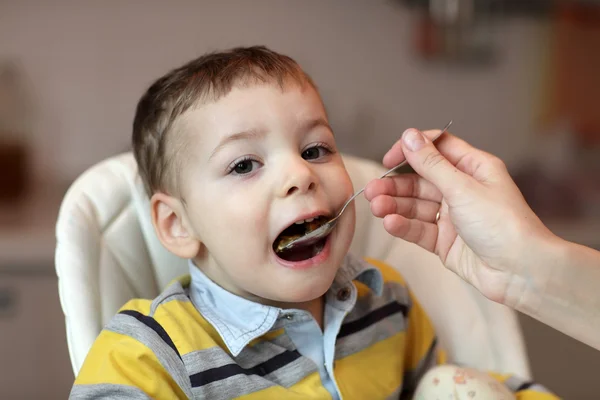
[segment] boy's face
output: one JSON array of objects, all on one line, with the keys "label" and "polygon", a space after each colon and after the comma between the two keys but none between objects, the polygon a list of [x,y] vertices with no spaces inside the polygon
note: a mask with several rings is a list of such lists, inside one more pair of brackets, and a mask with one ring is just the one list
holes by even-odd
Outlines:
[{"label": "boy's face", "polygon": [[309,301],[319,297],[327,291],[350,245],[354,233],[355,215],[353,203],[323,245],[286,258],[297,259],[293,261],[282,259],[273,249],[273,244],[282,231],[299,221],[318,216],[331,216],[338,212],[354,190],[335,143],[320,96],[309,84],[304,88],[289,83],[283,91],[278,85],[259,84],[233,89],[228,95],[213,103],[205,104],[186,113],[180,120],[182,132],[187,136],[186,160],[179,178],[183,200],[180,217],[192,237],[203,244],[209,252],[200,252],[195,261],[212,280],[229,291],[258,302],[279,305]]}]

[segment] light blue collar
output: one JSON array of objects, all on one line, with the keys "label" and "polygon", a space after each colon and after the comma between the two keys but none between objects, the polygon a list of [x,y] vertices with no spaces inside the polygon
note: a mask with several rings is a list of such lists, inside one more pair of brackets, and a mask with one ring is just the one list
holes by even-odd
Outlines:
[{"label": "light blue collar", "polygon": [[[248,343],[270,331],[278,320],[292,311],[260,304],[243,298],[225,290],[212,281],[190,260],[189,267],[191,277],[190,294],[191,301],[204,317],[219,333],[232,355],[237,356]],[[336,293],[354,280],[358,280],[367,286],[379,296],[383,290],[383,278],[379,270],[362,260],[348,254],[344,259],[340,268],[328,293]],[[354,301],[349,307],[354,307]],[[332,297],[328,295],[326,299]]]}]

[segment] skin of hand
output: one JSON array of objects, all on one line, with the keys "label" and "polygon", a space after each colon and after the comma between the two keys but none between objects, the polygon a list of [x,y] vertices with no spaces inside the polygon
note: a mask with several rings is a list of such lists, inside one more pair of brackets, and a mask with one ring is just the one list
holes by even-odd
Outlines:
[{"label": "skin of hand", "polygon": [[[407,174],[371,181],[365,191],[365,197],[370,201],[372,214],[383,219],[384,227],[390,234],[416,244],[438,255],[445,266],[478,289],[483,295],[496,302],[515,306],[524,294],[530,273],[538,262],[535,249],[544,249],[557,239],[531,210],[500,159],[476,148],[448,133],[444,133],[434,146],[430,139],[440,131],[421,132],[410,128],[385,156],[383,162],[386,167],[397,165],[406,158],[417,174]],[[440,217],[436,224],[435,218],[438,210]]]}]

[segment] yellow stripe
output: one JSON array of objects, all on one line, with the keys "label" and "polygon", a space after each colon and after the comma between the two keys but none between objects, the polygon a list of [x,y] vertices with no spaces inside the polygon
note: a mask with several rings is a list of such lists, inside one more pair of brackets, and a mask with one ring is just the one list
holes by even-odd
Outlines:
[{"label": "yellow stripe", "polygon": [[446,351],[440,348],[439,344],[438,343],[437,359],[436,357],[437,363],[437,365],[442,365],[447,363],[448,361],[448,359]]},{"label": "yellow stripe", "polygon": [[145,299],[134,299],[127,302],[119,311],[128,310],[132,310],[137,311],[147,316],[150,312],[152,301]]},{"label": "yellow stripe", "polygon": [[355,281],[357,280],[353,281],[357,289],[357,298],[361,298],[362,297],[370,294],[371,292],[370,288],[366,285],[359,281]]},{"label": "yellow stripe", "polygon": [[318,372],[311,374],[296,384],[289,388],[285,388],[280,386],[275,386],[252,393],[237,397],[238,400],[279,400],[283,399],[288,400],[304,400],[308,398],[317,399],[331,399],[331,396],[327,390],[323,386]]},{"label": "yellow stripe", "polygon": [[184,393],[169,374],[165,371],[161,364],[152,351],[139,342],[126,335],[104,330],[99,336],[88,354],[74,385],[107,384],[117,384],[137,387],[152,398],[161,399],[171,399],[186,398]]},{"label": "yellow stripe", "polygon": [[[407,338],[407,350],[405,367],[409,370],[416,368],[424,357],[426,356],[432,344],[435,337],[435,332],[432,324],[416,298],[410,293],[412,304],[408,317]],[[441,358],[445,358],[442,354]]]},{"label": "yellow stripe", "polygon": [[[170,336],[181,354],[182,355],[195,351],[206,349],[218,346],[229,353],[228,349],[221,337],[214,327],[197,311],[191,302],[184,302],[176,300],[172,300],[159,306],[155,312],[154,317],[163,327]],[[253,346],[260,342],[273,340],[284,333],[284,328],[268,333],[250,342],[248,346]]]},{"label": "yellow stripe", "polygon": [[377,343],[359,352],[335,361],[334,373],[344,399],[364,399],[385,398],[393,393],[401,386],[404,371],[402,354],[406,351],[406,337],[404,331]]},{"label": "yellow stripe", "polygon": [[201,316],[191,302],[185,301],[172,300],[159,306],[156,310],[154,316],[156,320],[168,333],[181,355],[218,346],[229,353],[227,347],[218,333],[212,325]]},{"label": "yellow stripe", "polygon": [[[407,353],[405,359],[405,369],[410,370],[415,369],[427,354],[432,344],[435,337],[435,330],[429,318],[416,298],[409,290],[412,305],[408,315],[408,323],[406,345]],[[384,282],[395,282],[407,287],[406,282],[399,272],[387,264],[378,260],[366,258],[366,261],[375,266],[381,271]],[[439,351],[436,357],[439,364],[446,362],[446,353]]]},{"label": "yellow stripe", "polygon": [[554,395],[548,393],[544,393],[536,392],[532,390],[525,390],[519,392],[515,394],[517,400],[559,400],[560,398]]}]

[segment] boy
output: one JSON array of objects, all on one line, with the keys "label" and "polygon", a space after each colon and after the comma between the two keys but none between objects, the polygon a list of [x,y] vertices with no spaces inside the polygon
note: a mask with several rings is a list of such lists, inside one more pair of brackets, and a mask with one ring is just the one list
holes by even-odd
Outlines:
[{"label": "boy", "polygon": [[[315,245],[280,253],[275,250],[279,239],[304,232],[306,224],[315,224],[335,214],[354,191],[344,166],[316,86],[293,59],[261,47],[249,47],[205,55],[163,76],[150,87],[138,104],[133,129],[134,153],[150,200],[153,225],[162,244],[173,254],[190,260],[190,277],[172,284],[155,301],[130,300],[106,327],[94,344],[73,387],[72,398],[134,398],[363,399],[410,398],[423,374],[442,361],[430,322],[396,271],[378,262],[367,263],[347,255],[354,231],[355,215],[351,204],[332,233]],[[528,390],[522,398],[554,398]]]}]

